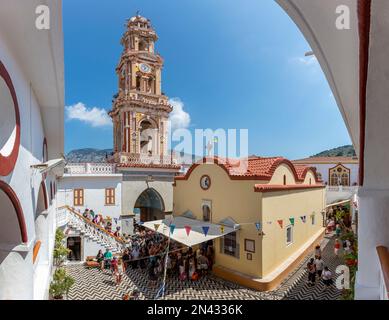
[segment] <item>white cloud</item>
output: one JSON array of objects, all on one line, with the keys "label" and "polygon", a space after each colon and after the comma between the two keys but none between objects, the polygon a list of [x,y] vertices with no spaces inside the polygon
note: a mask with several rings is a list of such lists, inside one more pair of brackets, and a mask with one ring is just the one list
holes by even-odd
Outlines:
[{"label": "white cloud", "polygon": [[94,127],[98,127],[111,126],[112,122],[106,110],[102,108],[94,107],[88,109],[84,103],[80,102],[70,106],[66,106],[67,119],[72,120],[78,120],[86,123]]},{"label": "white cloud", "polygon": [[317,56],[302,56],[304,57],[299,57],[291,58],[289,62],[300,68],[304,68],[303,69],[316,74],[320,69],[321,71],[320,65],[316,57]]},{"label": "white cloud", "polygon": [[318,66],[318,61],[316,57],[314,56],[303,56],[305,57],[300,57],[296,59],[295,60],[300,64],[308,67],[313,66]]},{"label": "white cloud", "polygon": [[169,101],[173,108],[173,110],[170,114],[171,128],[173,130],[180,129],[184,129],[189,127],[191,119],[190,118],[190,114],[185,111],[184,110],[184,103],[178,98],[171,98]]}]

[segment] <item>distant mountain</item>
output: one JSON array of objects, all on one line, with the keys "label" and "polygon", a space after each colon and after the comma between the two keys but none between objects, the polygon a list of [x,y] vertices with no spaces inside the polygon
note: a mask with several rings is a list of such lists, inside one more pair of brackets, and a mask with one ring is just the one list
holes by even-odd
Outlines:
[{"label": "distant mountain", "polygon": [[[106,162],[106,155],[110,155],[113,150],[111,149],[103,149],[103,150],[91,148],[85,148],[83,149],[78,149],[70,151],[66,156],[66,160],[70,163],[83,163],[88,162],[97,163]],[[199,160],[201,157],[184,153],[179,154],[183,158],[181,159],[184,164],[190,164]],[[170,150],[169,153],[170,155]]]},{"label": "distant mountain", "polygon": [[[76,163],[93,162],[95,163],[106,162],[106,155],[110,155],[113,150],[111,149],[103,149],[85,148],[83,149],[78,149],[70,151],[66,156],[67,161],[71,163]],[[347,145],[335,148],[321,152],[310,157],[342,157],[340,156],[349,157],[355,157],[356,155],[355,151],[352,145]],[[190,164],[199,160],[202,157],[186,154],[181,154],[184,163]]]},{"label": "distant mountain", "polygon": [[106,155],[110,155],[111,154],[113,150],[111,149],[103,149],[86,148],[82,149],[78,149],[70,151],[66,156],[66,160],[71,163],[77,163],[92,162],[97,163],[106,162]]},{"label": "distant mountain", "polygon": [[356,155],[355,151],[352,145],[344,145],[346,146],[342,146],[321,152],[310,157],[355,157]]}]

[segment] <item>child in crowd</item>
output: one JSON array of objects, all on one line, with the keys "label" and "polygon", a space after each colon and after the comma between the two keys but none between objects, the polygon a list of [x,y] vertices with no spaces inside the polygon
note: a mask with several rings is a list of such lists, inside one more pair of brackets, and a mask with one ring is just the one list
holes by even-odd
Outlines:
[{"label": "child in crowd", "polygon": [[315,248],[315,259],[317,259],[317,258],[321,257],[322,253],[320,245],[317,245]]},{"label": "child in crowd", "polygon": [[338,256],[341,245],[339,240],[337,239],[336,238],[334,245],[334,252],[336,256]]}]

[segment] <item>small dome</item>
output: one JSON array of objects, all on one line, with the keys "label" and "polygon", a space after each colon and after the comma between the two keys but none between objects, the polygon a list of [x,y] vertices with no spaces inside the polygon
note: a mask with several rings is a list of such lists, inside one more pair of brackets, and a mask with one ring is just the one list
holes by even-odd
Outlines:
[{"label": "small dome", "polygon": [[129,19],[130,22],[141,22],[146,23],[150,21],[147,18],[143,17],[138,14],[139,15],[134,16]]}]

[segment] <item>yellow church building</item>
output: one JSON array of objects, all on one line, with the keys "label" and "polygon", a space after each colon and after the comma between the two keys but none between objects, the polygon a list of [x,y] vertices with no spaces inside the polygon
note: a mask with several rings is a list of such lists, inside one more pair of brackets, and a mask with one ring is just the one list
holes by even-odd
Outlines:
[{"label": "yellow church building", "polygon": [[295,165],[283,157],[251,157],[246,160],[228,160],[216,158],[204,159],[198,163],[193,164],[184,176],[177,176],[174,183],[173,202],[173,216],[187,215],[188,211],[197,220],[222,226],[235,231],[214,239],[215,257],[214,274],[225,279],[259,290],[270,290],[277,286],[285,277],[324,236],[322,211],[325,207],[325,187],[317,176],[315,168],[302,165]]}]

